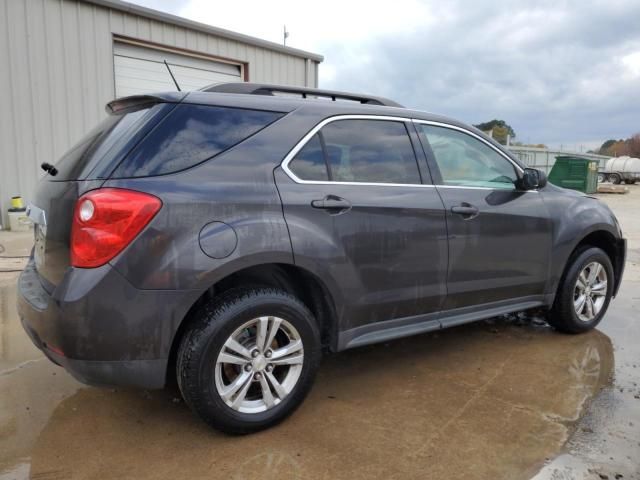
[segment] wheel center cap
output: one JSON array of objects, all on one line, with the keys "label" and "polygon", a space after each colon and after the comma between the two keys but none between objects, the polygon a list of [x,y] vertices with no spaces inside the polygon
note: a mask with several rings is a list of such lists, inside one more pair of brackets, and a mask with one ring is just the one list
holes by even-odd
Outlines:
[{"label": "wheel center cap", "polygon": [[590,295],[591,293],[591,287],[589,287],[591,286],[587,287],[585,291],[586,295]]},{"label": "wheel center cap", "polygon": [[266,359],[265,358],[262,354],[257,355],[252,361],[252,366],[255,371],[262,371],[265,367],[267,363]]}]

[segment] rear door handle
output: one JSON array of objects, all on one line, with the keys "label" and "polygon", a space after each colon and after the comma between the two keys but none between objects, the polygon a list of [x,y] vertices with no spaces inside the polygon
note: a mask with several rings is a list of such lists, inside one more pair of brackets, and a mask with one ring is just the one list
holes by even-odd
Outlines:
[{"label": "rear door handle", "polygon": [[479,214],[479,209],[476,207],[467,203],[462,203],[461,205],[452,207],[450,212],[461,215],[467,219],[473,218]]},{"label": "rear door handle", "polygon": [[351,207],[351,203],[345,199],[341,197],[333,195],[328,195],[322,199],[312,200],[311,205],[314,208],[323,209],[333,214],[342,213],[349,210]]}]

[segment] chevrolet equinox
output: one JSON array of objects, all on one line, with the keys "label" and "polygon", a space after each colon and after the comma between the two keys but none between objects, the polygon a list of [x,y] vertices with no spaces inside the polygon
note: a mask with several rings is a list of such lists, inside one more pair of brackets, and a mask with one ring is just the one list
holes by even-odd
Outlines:
[{"label": "chevrolet equinox", "polygon": [[20,280],[18,308],[25,331],[46,356],[86,384],[161,388],[175,380],[187,405],[209,425],[230,433],[249,433],[278,423],[299,405],[311,387],[323,351],[334,352],[529,309],[544,310],[548,323],[560,332],[581,333],[598,325],[621,282],[626,248],[619,224],[610,209],[597,199],[547,183],[545,173],[525,166],[503,147],[474,128],[445,117],[407,109],[388,99],[321,90],[246,83],[218,85],[190,93],[178,92],[121,98],[106,105],[109,116],[52,166],[48,163],[28,213],[34,224],[35,246]]}]

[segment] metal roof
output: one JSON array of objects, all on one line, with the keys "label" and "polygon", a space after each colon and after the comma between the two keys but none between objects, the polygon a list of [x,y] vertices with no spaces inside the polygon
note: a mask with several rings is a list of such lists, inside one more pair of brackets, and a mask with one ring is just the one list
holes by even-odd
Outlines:
[{"label": "metal roof", "polygon": [[82,0],[82,1],[100,6],[105,7],[158,21],[164,22],[224,38],[284,53],[290,55],[305,58],[319,62],[323,61],[324,57],[321,55],[285,46],[272,42],[220,28],[194,21],[181,17],[120,0]]}]

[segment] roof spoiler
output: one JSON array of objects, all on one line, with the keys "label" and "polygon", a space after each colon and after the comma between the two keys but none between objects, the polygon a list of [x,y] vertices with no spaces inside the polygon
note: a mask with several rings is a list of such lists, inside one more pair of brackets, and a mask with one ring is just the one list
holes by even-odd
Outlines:
[{"label": "roof spoiler", "polygon": [[111,115],[126,113],[144,108],[164,101],[162,98],[149,95],[135,95],[137,96],[132,96],[116,99],[106,104],[105,109],[108,114]]},{"label": "roof spoiler", "polygon": [[213,85],[202,88],[201,91],[210,92],[261,95],[267,95],[272,96],[278,93],[291,94],[299,95],[303,98],[312,97],[325,97],[335,101],[338,99],[358,102],[362,104],[388,106],[403,108],[403,106],[392,100],[381,97],[328,90],[311,88],[280,85],[243,82],[237,83],[226,83]]},{"label": "roof spoiler", "polygon": [[188,93],[186,92],[177,92],[162,92],[149,95],[137,95],[119,98],[107,103],[105,107],[106,112],[111,115],[126,113],[149,107],[155,104],[162,103],[180,103]]}]

